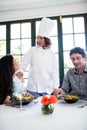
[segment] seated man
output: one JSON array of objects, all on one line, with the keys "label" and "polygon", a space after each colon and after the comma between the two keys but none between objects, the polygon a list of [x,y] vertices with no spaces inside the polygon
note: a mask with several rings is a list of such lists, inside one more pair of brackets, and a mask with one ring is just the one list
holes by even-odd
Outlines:
[{"label": "seated man", "polygon": [[61,94],[65,92],[66,93],[73,93],[81,95],[83,95],[84,99],[87,100],[87,68],[86,55],[83,49],[79,47],[76,47],[70,50],[70,57],[74,66],[74,68],[70,68],[66,74],[64,78],[63,83],[60,89],[58,89],[58,94]]}]

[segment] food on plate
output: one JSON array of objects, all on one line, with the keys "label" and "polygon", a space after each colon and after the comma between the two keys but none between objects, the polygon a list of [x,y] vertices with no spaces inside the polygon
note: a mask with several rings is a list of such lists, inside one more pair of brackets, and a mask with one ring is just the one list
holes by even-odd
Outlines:
[{"label": "food on plate", "polygon": [[69,94],[65,95],[64,96],[65,99],[74,100],[79,99],[79,96],[75,95],[67,95]]},{"label": "food on plate", "polygon": [[64,100],[68,103],[74,103],[80,99],[80,96],[72,94],[65,94],[63,97]]},{"label": "food on plate", "polygon": [[[35,97],[29,93],[28,92],[24,92],[22,95],[22,101],[29,101],[34,99]],[[18,102],[20,100],[20,96],[18,95],[16,95],[15,98]]]}]

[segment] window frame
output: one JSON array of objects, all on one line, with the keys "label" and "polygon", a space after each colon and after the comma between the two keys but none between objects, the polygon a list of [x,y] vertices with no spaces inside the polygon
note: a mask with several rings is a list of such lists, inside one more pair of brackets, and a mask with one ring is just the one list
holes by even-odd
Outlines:
[{"label": "window frame", "polygon": [[[77,14],[73,15],[75,14],[70,15],[58,16],[49,17],[49,18],[57,20],[57,24],[58,38],[57,36],[58,40],[58,53],[59,51],[58,56],[59,63],[58,67],[59,66],[58,70],[59,76],[59,86],[61,87],[64,76],[64,60],[63,51],[64,53],[63,48],[63,42],[62,27],[62,18],[70,18],[79,17],[83,16],[84,17],[85,33],[85,41],[86,45],[84,46],[86,46],[85,50],[87,51],[87,13],[85,14]],[[18,20],[14,21],[0,22],[0,25],[6,25],[6,54],[9,54],[10,52],[10,38],[11,40],[10,33],[11,33],[10,30],[10,25],[14,23],[18,23],[31,22],[31,46],[35,46],[36,42],[36,23],[35,25],[36,21],[42,20],[41,19],[43,18],[36,18],[34,19]]]}]

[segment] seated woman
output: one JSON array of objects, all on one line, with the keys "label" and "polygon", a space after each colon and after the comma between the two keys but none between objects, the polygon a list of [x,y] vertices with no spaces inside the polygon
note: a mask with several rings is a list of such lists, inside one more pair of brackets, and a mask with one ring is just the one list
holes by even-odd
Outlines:
[{"label": "seated woman", "polygon": [[19,66],[17,61],[16,61],[12,55],[7,55],[3,57],[0,59],[0,104],[2,104],[11,103],[11,99],[12,95],[17,95],[15,94],[21,91],[24,91],[23,85],[24,79],[23,81],[23,75],[21,75],[22,77],[19,77],[21,76],[17,74],[16,76],[16,71],[19,70]]}]

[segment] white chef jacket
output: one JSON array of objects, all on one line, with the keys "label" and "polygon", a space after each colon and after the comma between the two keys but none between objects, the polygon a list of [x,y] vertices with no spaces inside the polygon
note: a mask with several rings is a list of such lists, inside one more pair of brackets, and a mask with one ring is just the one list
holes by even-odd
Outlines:
[{"label": "white chef jacket", "polygon": [[36,45],[38,46],[31,47],[20,63],[21,68],[24,70],[28,67],[29,73],[27,87],[29,91],[38,92],[38,93],[47,92],[47,88],[58,88],[58,75],[57,64],[56,62],[54,53],[50,50],[52,49],[44,49],[40,46]]}]

